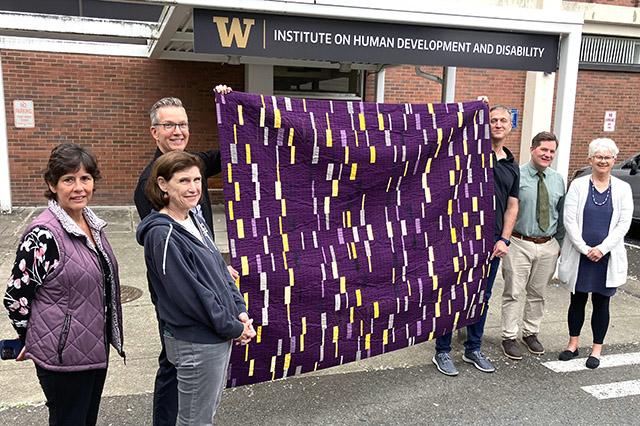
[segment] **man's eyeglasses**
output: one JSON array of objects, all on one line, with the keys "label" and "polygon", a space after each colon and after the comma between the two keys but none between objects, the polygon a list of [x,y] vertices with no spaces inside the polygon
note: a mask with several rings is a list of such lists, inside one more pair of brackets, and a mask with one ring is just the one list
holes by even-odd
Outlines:
[{"label": "man's eyeglasses", "polygon": [[611,156],[607,156],[595,155],[593,157],[596,161],[600,162],[602,161],[609,162],[615,158],[616,157]]},{"label": "man's eyeglasses", "polygon": [[176,127],[177,125],[180,129],[180,130],[184,131],[189,129],[189,124],[187,123],[176,123],[168,122],[166,123],[157,123],[153,125],[156,126],[162,126],[162,128],[166,131],[173,131]]}]

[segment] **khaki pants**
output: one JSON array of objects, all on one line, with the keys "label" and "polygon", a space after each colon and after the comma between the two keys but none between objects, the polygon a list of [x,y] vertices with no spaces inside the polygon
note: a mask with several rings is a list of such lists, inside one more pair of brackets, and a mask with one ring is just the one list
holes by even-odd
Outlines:
[{"label": "khaki pants", "polygon": [[[544,292],[555,271],[560,248],[558,243],[554,237],[546,243],[540,244],[512,237],[508,253],[503,260],[504,289],[502,299],[502,339],[515,339],[518,334],[518,323],[521,316],[523,321],[522,337],[538,334],[544,313]],[[524,315],[521,307],[524,300]]]}]

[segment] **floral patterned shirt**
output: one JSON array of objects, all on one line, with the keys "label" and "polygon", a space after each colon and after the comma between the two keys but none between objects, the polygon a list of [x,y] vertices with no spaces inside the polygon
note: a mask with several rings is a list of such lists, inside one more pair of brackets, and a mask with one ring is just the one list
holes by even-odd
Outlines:
[{"label": "floral patterned shirt", "polygon": [[39,287],[44,281],[46,276],[58,266],[60,257],[58,246],[50,230],[42,226],[35,226],[22,240],[16,253],[16,259],[8,283],[4,299],[4,304],[8,311],[10,319],[20,338],[24,342],[26,335],[28,322],[31,312],[31,304]]}]

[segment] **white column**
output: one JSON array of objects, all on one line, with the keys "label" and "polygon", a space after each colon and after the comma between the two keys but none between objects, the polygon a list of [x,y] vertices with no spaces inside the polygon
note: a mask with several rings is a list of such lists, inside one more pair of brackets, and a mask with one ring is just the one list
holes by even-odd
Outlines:
[{"label": "white column", "polygon": [[245,92],[254,93],[258,93],[266,95],[273,95],[274,87],[274,80],[273,65],[244,64],[245,72]]},{"label": "white column", "polygon": [[530,152],[529,148],[533,136],[542,131],[551,131],[552,111],[554,91],[555,73],[531,72],[531,71],[526,74],[525,98],[524,107],[522,113],[522,127],[520,149],[520,165],[530,160]]},{"label": "white column", "polygon": [[442,103],[453,103],[455,98],[456,75],[457,67],[444,67],[443,74],[442,99]]},{"label": "white column", "polygon": [[581,26],[579,28],[561,37],[560,46],[560,54],[558,78],[558,88],[556,96],[556,108],[554,120],[554,132],[560,141],[555,160],[555,168],[564,178],[567,183],[571,147],[576,91],[581,40]]},{"label": "white column", "polygon": [[12,206],[11,195],[11,186],[9,168],[8,145],[5,102],[4,91],[4,83],[2,71],[2,62],[0,56],[0,213],[11,213]]},{"label": "white column", "polygon": [[384,68],[377,72],[376,77],[376,97],[375,101],[378,103],[384,103],[385,93],[385,78],[386,72]]},{"label": "white column", "polygon": [[[530,160],[530,146],[533,136],[542,131],[551,131],[551,124],[555,77],[555,73],[546,74],[542,72],[527,72],[526,76],[525,97],[524,107],[522,113],[522,127],[520,149],[520,165]],[[536,7],[540,9],[553,10],[562,10],[562,0],[537,0]]]}]

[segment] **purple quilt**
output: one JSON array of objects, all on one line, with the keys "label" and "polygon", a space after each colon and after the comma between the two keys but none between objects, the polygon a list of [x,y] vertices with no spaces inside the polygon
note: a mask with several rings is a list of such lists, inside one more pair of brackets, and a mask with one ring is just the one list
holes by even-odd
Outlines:
[{"label": "purple quilt", "polygon": [[230,364],[229,387],[276,379],[355,361],[423,342],[476,321],[485,306],[483,297],[494,230],[493,183],[487,107],[480,101],[450,104],[393,104],[295,99],[234,92],[216,97],[231,263],[241,274],[239,285],[258,335],[249,345],[235,347]]}]

